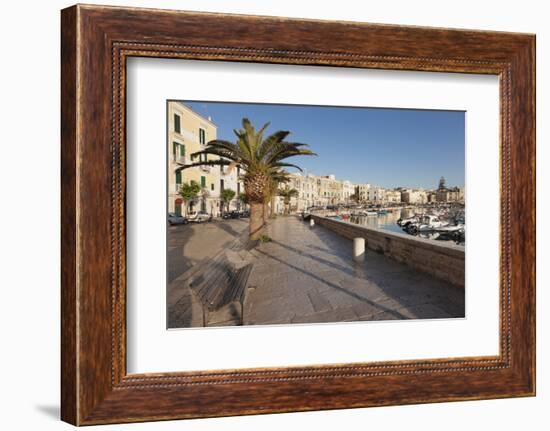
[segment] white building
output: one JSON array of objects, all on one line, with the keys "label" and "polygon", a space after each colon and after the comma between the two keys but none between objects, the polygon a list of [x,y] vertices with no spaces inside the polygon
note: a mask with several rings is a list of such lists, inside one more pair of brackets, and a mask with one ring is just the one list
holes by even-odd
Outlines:
[{"label": "white building", "polygon": [[428,194],[426,191],[419,189],[406,189],[401,191],[401,198],[402,202],[406,203],[415,204],[424,204],[428,202]]},{"label": "white building", "polygon": [[386,190],[385,195],[385,202],[394,204],[395,203],[401,203],[401,191],[397,190]]},{"label": "white building", "polygon": [[369,188],[367,196],[368,196],[367,200],[372,203],[379,203],[385,201],[386,190],[384,188],[376,186],[373,186]]},{"label": "white building", "polygon": [[342,189],[343,197],[342,195],[343,200],[347,203],[351,203],[351,197],[356,194],[355,193],[355,185],[351,182],[345,179],[342,183]]},{"label": "white building", "polygon": [[364,202],[369,200],[369,191],[371,187],[371,185],[367,183],[365,184],[357,184],[355,187],[358,194],[359,200],[360,202]]}]

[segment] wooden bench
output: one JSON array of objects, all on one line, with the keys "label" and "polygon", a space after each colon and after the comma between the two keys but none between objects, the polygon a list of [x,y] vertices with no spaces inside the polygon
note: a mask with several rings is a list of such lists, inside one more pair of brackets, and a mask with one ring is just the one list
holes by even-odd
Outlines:
[{"label": "wooden bench", "polygon": [[247,281],[253,265],[249,263],[237,269],[228,259],[226,255],[222,252],[215,258],[209,262],[207,269],[192,279],[189,283],[190,290],[202,305],[203,319],[203,327],[207,327],[208,321],[209,313],[220,309],[224,306],[232,303],[238,301],[241,307],[240,324],[244,324],[244,303],[246,292]]}]

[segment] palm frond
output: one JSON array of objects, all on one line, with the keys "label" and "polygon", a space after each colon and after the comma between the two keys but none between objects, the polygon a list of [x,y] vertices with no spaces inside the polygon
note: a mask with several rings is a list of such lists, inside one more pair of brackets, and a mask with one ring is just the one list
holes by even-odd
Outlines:
[{"label": "palm frond", "polygon": [[240,155],[235,155],[234,152],[221,148],[204,148],[206,149],[191,154],[191,158],[195,158],[201,155],[212,155],[225,158],[237,162],[241,160]]},{"label": "palm frond", "polygon": [[285,131],[278,131],[268,137],[262,141],[258,149],[258,158],[263,160],[275,149],[279,147],[279,146],[290,133],[291,132]]},{"label": "palm frond", "polygon": [[218,159],[216,160],[212,160],[193,163],[184,165],[184,166],[179,167],[175,170],[176,172],[195,167],[204,166],[226,166],[230,164],[231,162],[227,160],[222,159]]},{"label": "palm frond", "polygon": [[278,162],[271,165],[275,168],[279,168],[288,167],[294,168],[300,171],[301,172],[303,172],[303,169],[297,165],[289,163],[286,163]]},{"label": "palm frond", "polygon": [[316,155],[315,153],[307,151],[308,152],[300,151],[286,151],[280,153],[271,160],[269,162],[270,165],[273,165],[279,163],[285,162],[286,163],[288,159],[295,156],[312,155]]}]

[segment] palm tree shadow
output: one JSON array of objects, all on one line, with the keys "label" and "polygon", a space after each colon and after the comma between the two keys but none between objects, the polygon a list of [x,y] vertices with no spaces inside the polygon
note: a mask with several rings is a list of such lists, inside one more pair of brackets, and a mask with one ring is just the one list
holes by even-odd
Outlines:
[{"label": "palm tree shadow", "polygon": [[227,223],[220,223],[216,226],[220,229],[226,232],[232,236],[236,238],[236,237],[240,237],[242,235],[242,231],[237,231],[234,227]]},{"label": "palm tree shadow", "polygon": [[257,252],[267,257],[277,261],[316,280],[332,288],[356,299],[360,301],[368,304],[375,308],[379,309],[381,311],[386,312],[392,315],[397,319],[406,319],[406,317],[400,313],[394,310],[384,306],[365,297],[331,282],[311,272],[299,267],[257,248]]},{"label": "palm tree shadow", "polygon": [[[271,242],[279,246],[295,253],[299,255],[307,257],[322,264],[332,268],[343,272],[349,275],[353,275],[361,278],[366,279],[367,275],[365,270],[359,271],[354,267],[345,266],[325,259],[314,254],[310,253],[304,251],[280,242],[274,239],[271,239]],[[330,253],[330,250],[324,250],[318,247],[314,247],[326,253]],[[331,254],[338,257],[337,254]]]}]

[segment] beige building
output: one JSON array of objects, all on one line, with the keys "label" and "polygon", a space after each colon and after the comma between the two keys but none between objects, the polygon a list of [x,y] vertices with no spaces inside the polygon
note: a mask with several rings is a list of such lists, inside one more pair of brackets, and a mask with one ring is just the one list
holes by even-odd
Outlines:
[{"label": "beige building", "polygon": [[464,200],[464,195],[458,187],[450,189],[436,190],[436,198],[437,202],[459,202]]},{"label": "beige building", "polygon": [[318,193],[319,200],[322,205],[332,205],[344,202],[343,201],[343,186],[342,181],[337,180],[334,175],[328,175],[324,176],[317,177]]},{"label": "beige building", "polygon": [[401,198],[402,202],[406,203],[415,204],[423,204],[427,203],[428,199],[428,195],[426,191],[422,190],[404,189],[401,193]]},{"label": "beige building", "polygon": [[386,190],[385,195],[385,202],[390,203],[401,203],[401,191],[397,190]]},{"label": "beige building", "polygon": [[[296,189],[298,193],[298,196],[292,198],[290,204],[290,208],[292,212],[299,212],[307,210],[310,206],[320,205],[319,201],[317,179],[314,175],[309,174],[303,175],[299,173],[289,175],[290,180],[288,184],[281,184],[281,188],[289,187],[291,189]],[[283,198],[278,198],[276,205],[276,213],[282,213],[285,211]]]},{"label": "beige building", "polygon": [[[210,118],[204,118],[185,105],[179,102],[168,102],[168,211],[179,214],[185,214],[189,211],[203,211],[218,217],[223,209],[220,194],[224,188],[232,188],[236,193],[235,199],[231,202],[230,209],[238,207],[238,192],[242,191],[243,187],[238,178],[237,168],[230,171],[224,166],[204,166],[182,169],[183,166],[199,161],[191,159],[191,154],[203,150],[208,142],[217,138],[217,127]],[[199,195],[190,202],[185,203],[179,193],[181,185],[192,181],[197,182],[201,188]],[[219,159],[217,156],[205,155],[203,161]]]},{"label": "beige building", "polygon": [[371,186],[368,191],[368,196],[367,200],[371,203],[381,203],[385,202],[386,196],[386,190],[383,188],[376,186]]},{"label": "beige building", "polygon": [[367,183],[368,184],[357,184],[356,186],[356,190],[358,194],[360,202],[364,202],[368,201],[369,195],[369,191],[371,187],[371,185]]},{"label": "beige building", "polygon": [[[282,188],[286,187],[295,188],[298,192],[298,196],[292,198],[290,203],[291,211],[301,212],[313,206],[323,206],[341,204],[347,204],[351,202],[351,196],[356,192],[356,186],[348,180],[338,180],[334,175],[318,176],[310,174],[303,175],[298,173],[289,174],[290,179],[290,183],[281,185]],[[276,211],[280,213],[284,211],[283,199],[279,198],[277,204]]]},{"label": "beige building", "polygon": [[437,193],[432,191],[429,191],[427,194],[427,203],[433,203],[437,202]]}]

